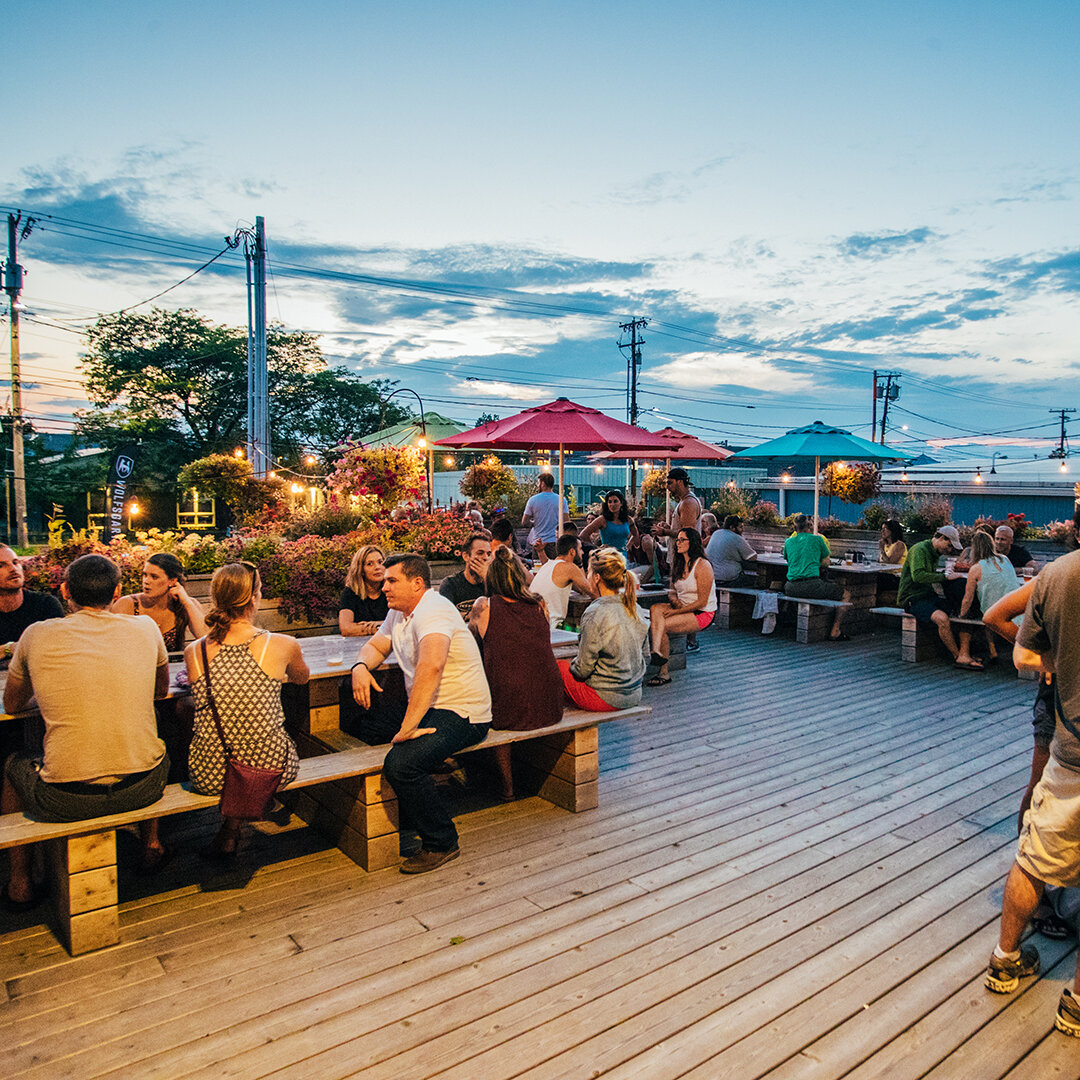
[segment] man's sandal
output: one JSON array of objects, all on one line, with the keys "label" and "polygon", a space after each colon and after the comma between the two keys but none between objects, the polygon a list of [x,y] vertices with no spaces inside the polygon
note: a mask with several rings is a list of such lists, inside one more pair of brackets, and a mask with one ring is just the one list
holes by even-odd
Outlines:
[{"label": "man's sandal", "polygon": [[645,685],[649,687],[658,687],[670,684],[672,681],[671,677],[663,676],[658,674],[647,680]]}]

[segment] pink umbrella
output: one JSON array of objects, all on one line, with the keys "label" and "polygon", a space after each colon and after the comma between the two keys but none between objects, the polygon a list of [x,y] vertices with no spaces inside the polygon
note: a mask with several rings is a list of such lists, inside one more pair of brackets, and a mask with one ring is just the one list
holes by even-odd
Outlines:
[{"label": "pink umbrella", "polygon": [[559,479],[560,533],[563,525],[562,498],[564,483],[564,453],[566,449],[587,449],[651,451],[669,451],[676,440],[659,436],[610,417],[595,409],[579,405],[563,397],[552,402],[524,410],[520,413],[437,441],[435,445],[475,449],[532,450],[559,446]]},{"label": "pink umbrella", "polygon": [[619,451],[604,451],[592,456],[591,460],[604,460],[630,458],[640,458],[650,460],[723,460],[734,455],[734,451],[686,434],[668,426],[653,434],[664,438],[670,444],[663,450],[644,449],[637,451],[630,449]]}]

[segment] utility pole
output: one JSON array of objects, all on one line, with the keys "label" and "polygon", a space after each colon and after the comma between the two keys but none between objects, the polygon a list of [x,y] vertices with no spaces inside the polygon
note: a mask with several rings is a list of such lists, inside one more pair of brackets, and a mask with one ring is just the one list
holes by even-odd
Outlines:
[{"label": "utility pole", "polygon": [[1059,409],[1051,409],[1049,412],[1060,417],[1060,426],[1059,445],[1047,455],[1050,458],[1064,460],[1068,454],[1068,443],[1065,426],[1067,415],[1076,413],[1077,410],[1072,408],[1063,408]]},{"label": "utility pole", "polygon": [[898,398],[900,394],[900,388],[899,384],[900,372],[890,371],[892,372],[875,372],[875,379],[886,378],[885,386],[876,385],[875,391],[876,395],[875,402],[877,397],[881,397],[883,401],[879,441],[883,444],[885,443],[887,423],[887,417],[889,402]]},{"label": "utility pole", "polygon": [[[627,411],[628,423],[636,426],[639,413],[637,399],[637,384],[638,372],[641,365],[641,346],[645,341],[637,335],[639,330],[644,330],[648,323],[647,318],[633,318],[628,323],[620,324],[620,328],[624,333],[629,332],[631,336],[629,343],[620,341],[618,345],[620,350],[629,349],[627,383]],[[637,477],[636,462],[632,461],[630,472],[630,502],[636,501]]]},{"label": "utility pole", "polygon": [[266,322],[266,256],[264,218],[260,216],[256,218],[255,230],[238,229],[231,238],[226,237],[226,243],[233,248],[243,245],[247,266],[248,326],[247,377],[247,454],[256,478],[265,479],[272,466],[268,404],[268,380]]},{"label": "utility pole", "polygon": [[[4,267],[3,287],[10,299],[10,317],[13,465],[17,543],[24,548],[28,545],[24,451],[23,442],[20,360],[19,315],[21,308],[19,301],[23,280],[23,267],[17,262],[17,233],[22,214],[8,213],[8,257]],[[22,240],[28,237],[35,219],[29,218],[21,233]]]},{"label": "utility pole", "polygon": [[878,377],[878,372],[875,368],[873,372],[872,385],[872,410],[871,441],[876,441],[877,419],[877,399]]}]

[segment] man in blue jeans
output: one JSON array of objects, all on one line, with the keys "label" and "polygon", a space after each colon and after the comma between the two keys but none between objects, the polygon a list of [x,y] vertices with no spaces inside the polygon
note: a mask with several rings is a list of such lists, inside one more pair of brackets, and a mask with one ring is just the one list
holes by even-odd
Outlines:
[{"label": "man in blue jeans", "polygon": [[408,699],[382,771],[398,798],[401,833],[416,832],[422,847],[403,862],[401,872],[415,875],[437,869],[460,855],[455,824],[438,796],[433,775],[447,757],[483,740],[491,724],[491,698],[478,646],[453,603],[430,588],[430,568],[419,555],[405,554],[388,557],[383,587],[390,611],[379,630],[363,647],[352,670],[353,693],[358,705],[369,709],[372,692],[382,692],[371,672],[380,666],[393,650],[404,676]]}]

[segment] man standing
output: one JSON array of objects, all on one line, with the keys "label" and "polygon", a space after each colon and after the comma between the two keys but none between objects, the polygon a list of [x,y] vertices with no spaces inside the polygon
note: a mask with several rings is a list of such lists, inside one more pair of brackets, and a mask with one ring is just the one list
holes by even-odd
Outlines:
[{"label": "man standing", "polygon": [[690,490],[689,476],[686,470],[676,466],[669,471],[666,483],[668,491],[675,503],[667,522],[653,524],[653,534],[660,536],[676,536],[681,529],[688,528],[700,532],[702,506],[699,499]]},{"label": "man standing", "polygon": [[938,559],[950,550],[957,552],[962,550],[958,531],[952,526],[945,525],[938,529],[932,538],[912,545],[909,549],[902,568],[897,597],[898,603],[920,623],[935,626],[940,639],[953,658],[955,664],[962,669],[976,671],[984,670],[982,663],[974,659],[959,661],[960,656],[970,657],[970,631],[961,631],[959,647],[952,631],[948,607],[943,595],[939,595],[936,587],[959,578],[955,571],[942,573],[937,570]]},{"label": "man standing", "polygon": [[[35,695],[44,723],[44,743],[40,755],[14,754],[7,760],[0,808],[5,812],[24,810],[43,821],[78,821],[141,808],[159,800],[167,780],[170,762],[157,732],[153,698],[164,696],[169,686],[168,659],[161,633],[150,617],[116,614],[107,609],[120,592],[120,567],[103,556],[85,555],[68,566],[60,591],[74,612],[67,618],[36,623],[25,630],[15,650],[4,693],[4,707],[9,714],[25,709]],[[37,902],[30,876],[31,849],[24,846],[10,850],[11,876],[3,901],[8,910],[25,910]],[[148,870],[160,862],[161,848],[155,821],[145,826],[143,864]]]},{"label": "man standing", "polygon": [[1034,570],[1036,566],[1035,561],[1028,549],[1014,542],[1014,531],[1010,526],[1002,525],[995,530],[994,545],[997,553],[1007,558],[1015,570],[1021,570],[1026,568]]},{"label": "man standing", "polygon": [[58,600],[50,594],[35,592],[24,588],[25,575],[21,562],[16,554],[10,547],[0,545],[0,659],[10,659],[15,644],[29,625],[39,621],[63,617],[63,611]]},{"label": "man standing", "polygon": [[463,619],[467,620],[472,607],[476,599],[485,594],[485,575],[492,551],[491,541],[484,534],[474,534],[468,540],[462,551],[465,562],[464,570],[445,579],[440,586],[439,593],[456,606]]},{"label": "man standing", "polygon": [[[1014,648],[1014,661],[1018,669],[1056,673],[1055,728],[1047,763],[1024,818],[1016,856],[1005,885],[999,941],[990,959],[984,984],[995,993],[1014,992],[1021,978],[1038,974],[1041,958],[1033,945],[1020,946],[1020,938],[1048,883],[1065,887],[1080,887],[1080,851],[1076,839],[1080,832],[1080,630],[1076,619],[1080,606],[1080,552],[1075,551],[1048,564],[1036,580]],[[1080,1038],[1080,966],[1072,988],[1062,990],[1054,1025],[1067,1034]]]},{"label": "man standing", "polygon": [[[554,490],[555,480],[553,475],[545,472],[540,474],[538,478],[539,491],[527,501],[522,517],[522,526],[531,526],[527,541],[529,547],[535,549],[540,545],[544,545],[548,559],[555,557],[555,545],[558,535],[560,499]],[[564,516],[568,515],[569,511],[565,498],[562,502]]]},{"label": "man standing", "polygon": [[741,518],[736,515],[727,515],[722,527],[711,535],[705,550],[706,556],[712,564],[717,585],[733,587],[754,586],[757,580],[756,576],[745,572],[746,564],[757,561],[757,554],[742,535],[743,527]]},{"label": "man standing", "polygon": [[415,874],[435,870],[460,855],[457,832],[451,816],[440,801],[432,774],[449,756],[483,740],[491,724],[491,698],[478,645],[451,602],[430,589],[430,570],[424,558],[409,554],[392,556],[387,560],[384,588],[390,610],[378,632],[364,645],[352,670],[353,692],[358,705],[369,709],[372,690],[381,691],[370,672],[381,665],[393,650],[403,673],[408,699],[382,771],[397,796],[401,831],[419,833],[421,848],[401,865],[402,873]]}]

